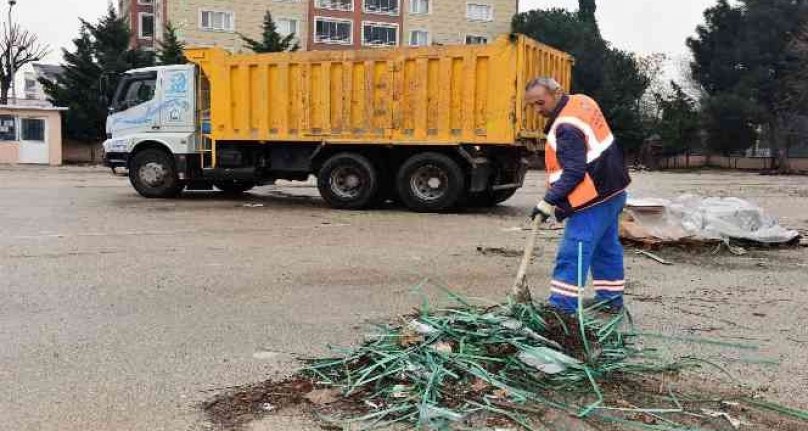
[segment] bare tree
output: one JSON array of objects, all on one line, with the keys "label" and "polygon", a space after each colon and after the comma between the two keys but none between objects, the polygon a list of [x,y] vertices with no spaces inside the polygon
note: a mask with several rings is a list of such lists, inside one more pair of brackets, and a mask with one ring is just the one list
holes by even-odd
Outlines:
[{"label": "bare tree", "polygon": [[12,74],[19,70],[27,64],[41,60],[48,52],[48,46],[39,42],[37,35],[28,31],[15,24],[11,26],[4,26],[0,38],[0,83],[0,104],[4,105],[8,104],[8,94],[14,78]]}]

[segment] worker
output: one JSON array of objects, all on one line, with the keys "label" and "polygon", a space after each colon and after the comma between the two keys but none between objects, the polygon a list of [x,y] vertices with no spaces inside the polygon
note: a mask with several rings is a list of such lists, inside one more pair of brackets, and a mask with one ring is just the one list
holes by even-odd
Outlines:
[{"label": "worker", "polygon": [[578,310],[579,300],[591,268],[595,297],[581,301],[585,307],[596,307],[610,311],[622,311],[625,279],[622,245],[619,241],[619,216],[626,203],[626,189],[631,182],[622,153],[598,104],[590,97],[583,95],[567,95],[557,81],[551,78],[537,78],[529,83],[526,89],[525,103],[548,120],[546,130],[545,162],[548,175],[548,190],[531,213],[531,218],[541,217],[544,222],[553,215],[559,222],[566,219],[566,226],[557,255],[550,288],[549,305],[562,312],[573,313]]}]

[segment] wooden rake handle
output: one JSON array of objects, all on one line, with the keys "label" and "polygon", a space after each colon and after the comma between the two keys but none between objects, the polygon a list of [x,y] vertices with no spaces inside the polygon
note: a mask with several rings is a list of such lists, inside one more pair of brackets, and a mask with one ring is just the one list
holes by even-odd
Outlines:
[{"label": "wooden rake handle", "polygon": [[527,270],[534,253],[535,246],[540,226],[547,220],[539,214],[533,220],[531,226],[531,231],[527,239],[523,255],[511,292],[511,298],[517,303],[530,303],[532,299],[526,278],[527,274]]}]

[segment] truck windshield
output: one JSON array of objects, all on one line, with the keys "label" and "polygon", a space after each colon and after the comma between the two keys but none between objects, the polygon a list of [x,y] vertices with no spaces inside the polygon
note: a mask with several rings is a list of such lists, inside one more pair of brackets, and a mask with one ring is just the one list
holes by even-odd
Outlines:
[{"label": "truck windshield", "polygon": [[142,73],[125,75],[121,81],[117,90],[115,99],[113,100],[112,109],[115,113],[126,110],[152,100],[154,96],[156,83],[156,72],[149,73]]}]

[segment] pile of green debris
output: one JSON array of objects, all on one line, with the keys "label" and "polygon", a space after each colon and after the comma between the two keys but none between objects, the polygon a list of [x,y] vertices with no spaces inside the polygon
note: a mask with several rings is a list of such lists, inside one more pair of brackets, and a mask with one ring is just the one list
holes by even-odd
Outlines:
[{"label": "pile of green debris", "polygon": [[[655,350],[642,346],[641,338],[632,331],[628,314],[610,315],[586,309],[571,317],[533,304],[512,303],[487,307],[450,293],[454,306],[432,310],[426,301],[419,311],[392,325],[381,325],[360,347],[344,350],[334,349],[339,358],[306,360],[306,368],[288,380],[263,382],[217,397],[204,405],[213,422],[233,428],[255,417],[296,404],[307,404],[326,423],[352,429],[395,428],[439,430],[519,427],[530,430],[642,429],[659,431],[740,429],[752,412],[770,412],[755,416],[756,426],[747,429],[803,430],[808,413],[744,396],[683,391],[676,387],[676,374],[683,369],[709,363],[692,359],[666,359]],[[563,424],[548,422],[548,412],[567,421]]]},{"label": "pile of green debris", "polygon": [[[445,429],[456,426],[473,424],[478,418],[495,418],[529,429],[536,429],[530,417],[542,407],[560,410],[581,418],[599,416],[619,421],[631,421],[632,415],[614,414],[615,410],[607,406],[608,390],[616,387],[614,383],[627,377],[673,372],[692,364],[685,362],[659,364],[652,352],[635,346],[634,337],[625,334],[627,314],[594,316],[598,313],[582,312],[575,316],[562,315],[549,308],[540,308],[530,304],[507,304],[487,308],[473,305],[463,298],[453,295],[460,306],[434,310],[426,306],[419,313],[409,316],[399,326],[383,326],[359,348],[342,352],[341,358],[312,360],[303,371],[319,387],[338,389],[343,397],[361,403],[365,409],[348,417],[329,417],[334,422],[358,422],[370,427],[402,423],[424,429]],[[683,411],[685,407],[671,394],[669,411]],[[646,425],[648,417],[633,415],[639,424]]]},{"label": "pile of green debris", "polygon": [[[635,336],[627,335],[628,317],[626,313],[610,316],[586,311],[574,316],[561,315],[552,309],[526,304],[508,304],[487,308],[473,305],[463,298],[453,295],[460,306],[435,310],[424,307],[420,313],[406,317],[400,325],[380,327],[361,347],[343,352],[340,358],[311,360],[303,372],[318,387],[338,389],[342,397],[365,407],[346,416],[326,418],[337,423],[361,423],[365,427],[380,427],[399,423],[423,429],[446,429],[477,424],[497,424],[496,420],[535,430],[537,414],[552,408],[576,417],[636,426],[642,429],[683,429],[688,421],[678,422],[669,418],[676,414],[709,419],[700,409],[689,410],[670,388],[661,394],[656,386],[645,396],[640,396],[647,377],[667,375],[696,364],[691,361],[663,362],[653,350],[638,347]],[[639,407],[628,400],[659,403],[652,407]]]}]

